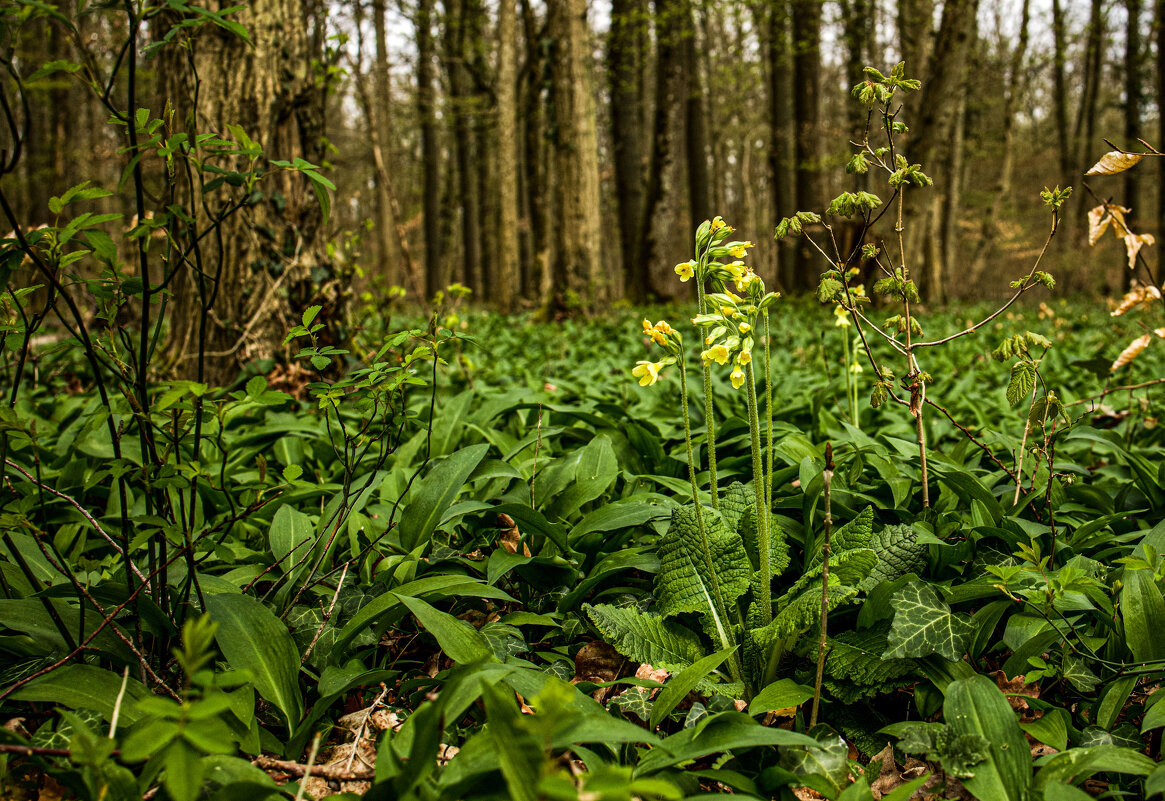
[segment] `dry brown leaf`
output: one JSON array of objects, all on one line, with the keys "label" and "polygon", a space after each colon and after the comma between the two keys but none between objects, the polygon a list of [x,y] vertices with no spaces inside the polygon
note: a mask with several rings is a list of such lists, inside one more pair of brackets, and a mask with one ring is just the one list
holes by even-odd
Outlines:
[{"label": "dry brown leaf", "polygon": [[1115,371],[1129,364],[1150,344],[1151,334],[1145,334],[1135,339],[1126,347],[1112,364],[1109,371]]},{"label": "dry brown leaf", "polygon": [[575,681],[590,681],[598,683],[608,682],[618,678],[621,669],[625,662],[625,658],[609,644],[599,641],[594,641],[584,645],[575,655]]},{"label": "dry brown leaf", "polygon": [[1111,221],[1111,217],[1106,214],[1106,209],[1104,205],[1093,207],[1088,213],[1089,227],[1089,246],[1095,245],[1106,229]]},{"label": "dry brown leaf", "polygon": [[[500,531],[499,542],[506,551],[510,553],[517,553],[518,546],[521,541],[521,534],[514,520],[509,516],[501,512],[497,518]],[[528,557],[532,555],[527,545],[522,542],[523,554]]]},{"label": "dry brown leaf", "polygon": [[1136,258],[1142,246],[1147,245],[1153,245],[1155,241],[1154,237],[1149,234],[1138,235],[1130,232],[1123,237],[1125,244],[1128,257],[1128,265],[1129,269],[1135,269]]},{"label": "dry brown leaf", "polygon": [[1161,292],[1156,286],[1136,285],[1124,297],[1116,309],[1111,312],[1111,316],[1121,316],[1139,305],[1150,305],[1161,298]]},{"label": "dry brown leaf", "polygon": [[1038,699],[1040,696],[1039,683],[1027,683],[1023,675],[1010,680],[1001,669],[988,674],[996,683],[999,688],[1007,697],[1008,702],[1014,711],[1023,711],[1030,708],[1026,698]]},{"label": "dry brown leaf", "polygon": [[1086,175],[1113,175],[1127,170],[1134,166],[1143,159],[1145,155],[1116,151],[1109,151],[1097,163],[1087,171]]}]

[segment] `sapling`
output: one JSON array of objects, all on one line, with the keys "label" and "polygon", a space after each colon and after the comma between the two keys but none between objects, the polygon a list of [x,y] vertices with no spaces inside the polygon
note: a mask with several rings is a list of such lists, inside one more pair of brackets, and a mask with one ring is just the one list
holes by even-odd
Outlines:
[{"label": "sapling", "polygon": [[[882,173],[891,192],[889,203],[867,191],[845,192],[832,201],[825,213],[826,218],[857,218],[860,231],[848,253],[842,252],[832,226],[817,213],[802,211],[780,221],[774,233],[778,241],[788,236],[803,236],[830,266],[821,276],[817,295],[822,302],[833,302],[851,316],[861,349],[873,370],[875,381],[870,404],[876,408],[889,399],[907,408],[914,420],[920,467],[922,507],[930,507],[926,434],[924,422],[925,407],[930,406],[949,418],[950,414],[926,395],[934,377],[924,370],[919,356],[927,350],[973,333],[1000,315],[1023,295],[1036,286],[1054,287],[1054,277],[1038,268],[1058,227],[1060,207],[1071,193],[1071,188],[1046,190],[1041,195],[1051,214],[1051,226],[1043,247],[1028,273],[1011,284],[1014,293],[1000,307],[980,321],[952,335],[926,341],[916,312],[921,300],[911,267],[905,239],[905,195],[911,189],[925,189],[934,183],[918,163],[911,163],[899,147],[898,137],[907,131],[897,99],[899,94],[919,90],[921,82],[906,77],[904,63],[897,64],[887,76],[872,67],[865,68],[867,79],[853,88],[853,94],[867,109],[867,122],[862,137],[845,169],[861,175],[873,170]],[[878,325],[861,308],[870,301],[853,282],[858,266],[870,262],[881,276],[873,286],[874,293],[896,304],[900,310]],[[892,208],[894,212],[894,254],[866,241],[869,232]],[[901,379],[875,351],[874,342],[880,339],[905,361]],[[813,237],[805,234],[806,225],[821,224],[831,253]],[[970,437],[970,432],[952,419],[956,426]],[[974,440],[979,447],[990,452],[985,445]]]}]

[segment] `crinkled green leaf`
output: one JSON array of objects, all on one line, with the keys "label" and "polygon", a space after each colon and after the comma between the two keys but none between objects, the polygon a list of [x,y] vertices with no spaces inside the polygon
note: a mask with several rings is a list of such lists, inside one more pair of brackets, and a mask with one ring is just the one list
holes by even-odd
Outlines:
[{"label": "crinkled green leaf", "polygon": [[829,639],[829,649],[824,667],[825,685],[832,695],[844,703],[853,703],[861,698],[892,691],[913,681],[915,665],[911,659],[888,659],[881,656],[886,649],[888,627],[883,625],[872,629],[844,631]]},{"label": "crinkled green leaf", "polygon": [[885,527],[872,538],[869,545],[878,556],[878,563],[868,577],[859,585],[864,592],[869,592],[884,581],[892,581],[910,573],[921,574],[926,567],[928,555],[928,545],[918,542],[918,535],[911,525],[895,525]]},{"label": "crinkled green leaf", "polygon": [[728,529],[719,513],[706,507],[701,510],[711,558],[711,573],[703,550],[695,505],[686,505],[673,510],[671,525],[659,542],[660,569],[655,581],[656,597],[660,611],[665,617],[687,612],[698,612],[710,619],[722,645],[730,644],[731,621],[718,619],[715,602],[717,590],[725,605],[730,605],[749,589],[752,571],[739,534]]},{"label": "crinkled green leaf", "polygon": [[922,582],[912,581],[899,590],[893,597],[891,604],[896,611],[888,638],[888,646],[884,658],[921,657],[937,653],[952,661],[960,660],[966,650],[973,631],[973,625],[963,616],[952,613],[949,607],[930,586]]},{"label": "crinkled green leaf", "polygon": [[696,633],[672,621],[634,609],[607,605],[585,605],[584,610],[607,642],[628,658],[671,671],[681,670],[705,656],[705,651]]}]

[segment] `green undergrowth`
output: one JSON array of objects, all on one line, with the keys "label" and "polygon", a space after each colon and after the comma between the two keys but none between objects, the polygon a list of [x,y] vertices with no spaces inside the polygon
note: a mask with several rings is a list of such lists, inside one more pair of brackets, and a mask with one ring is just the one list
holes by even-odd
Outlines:
[{"label": "green undergrowth", "polygon": [[[1158,342],[1117,373],[1108,367],[1138,328],[1097,303],[1055,300],[1012,308],[995,322],[930,354],[928,395],[946,411],[926,414],[930,506],[920,503],[921,469],[913,419],[890,406],[870,407],[871,374],[848,370],[834,313],[815,302],[784,301],[772,310],[771,567],[772,624],[757,625],[757,508],[746,393],[713,370],[719,497],[708,493],[705,410],[698,388],[690,408],[697,474],[690,478],[677,374],[640,388],[630,370],[652,347],[640,320],[694,315],[694,309],[638,310],[547,325],[471,310],[435,322],[361,319],[343,353],[319,349],[311,317],[291,336],[324,370],[246,375],[228,391],[171,381],[156,384],[150,414],[160,454],[143,467],[130,398],[102,405],[69,347],[46,344],[4,423],[7,445],[0,543],[0,690],[5,718],[20,721],[0,732],[3,795],[33,797],[49,776],[82,799],[223,799],[349,793],[389,799],[678,798],[727,793],[784,799],[804,785],[829,798],[870,799],[884,759],[921,766],[883,797],[905,799],[925,780],[936,798],[960,790],[993,801],[1153,796],[1165,788],[1157,763],[1165,711],[1156,688],[1165,669],[1165,445],[1160,388],[1101,393],[1165,376],[1165,349]],[[1018,330],[1047,339],[1038,377],[1063,405],[1055,434],[1023,437],[1030,407],[1008,402],[1013,372],[990,354]],[[682,558],[698,531],[690,496],[694,477],[724,605],[699,602],[708,573]],[[830,480],[829,612],[817,725],[810,725],[819,638],[827,466]],[[927,337],[958,331],[982,312],[970,306],[926,315]],[[1016,503],[1016,451],[1027,450]]]}]

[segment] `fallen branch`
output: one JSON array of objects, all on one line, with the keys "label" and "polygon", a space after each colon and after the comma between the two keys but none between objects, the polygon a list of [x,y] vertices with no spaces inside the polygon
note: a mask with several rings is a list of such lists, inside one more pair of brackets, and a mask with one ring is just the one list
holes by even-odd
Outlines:
[{"label": "fallen branch", "polygon": [[292,761],[280,760],[265,755],[261,755],[252,760],[252,764],[261,769],[269,771],[278,771],[297,778],[305,776],[310,770],[310,774],[331,781],[372,781],[375,777],[375,772],[371,770],[348,770],[339,765],[322,765],[316,764],[310,766]]}]

